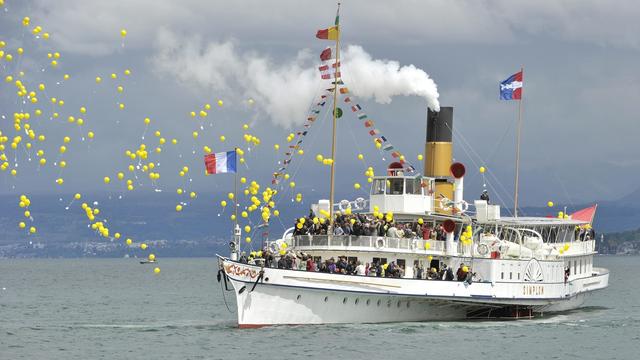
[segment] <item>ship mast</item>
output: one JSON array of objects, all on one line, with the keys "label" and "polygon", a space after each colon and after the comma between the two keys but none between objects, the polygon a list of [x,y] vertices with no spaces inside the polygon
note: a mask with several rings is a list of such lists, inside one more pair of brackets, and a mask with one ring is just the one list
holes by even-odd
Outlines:
[{"label": "ship mast", "polygon": [[336,68],[334,73],[333,102],[333,111],[332,134],[331,160],[332,159],[330,171],[330,200],[329,205],[330,207],[329,212],[330,216],[329,221],[328,234],[333,234],[334,216],[333,206],[334,202],[335,180],[335,167],[336,163],[335,159],[336,153],[336,138],[337,116],[337,100],[338,84],[339,80],[337,75],[339,67],[340,55],[339,50],[340,36],[339,17],[340,3],[338,3],[338,7],[335,22],[337,33],[335,49],[336,59],[335,58]]},{"label": "ship mast", "polygon": [[[522,96],[518,101],[518,124],[517,133],[516,154],[515,175],[514,198],[514,217],[518,218],[518,201],[519,179],[520,152],[521,133],[522,123]],[[523,75],[523,67],[521,67],[521,72]]]}]

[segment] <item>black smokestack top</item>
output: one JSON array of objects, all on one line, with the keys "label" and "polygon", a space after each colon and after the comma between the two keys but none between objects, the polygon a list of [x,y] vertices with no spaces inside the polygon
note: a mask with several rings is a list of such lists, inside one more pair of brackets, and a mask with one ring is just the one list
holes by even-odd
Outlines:
[{"label": "black smokestack top", "polygon": [[440,107],[440,111],[438,112],[428,109],[427,120],[427,127],[426,142],[452,142],[453,116],[453,107]]}]

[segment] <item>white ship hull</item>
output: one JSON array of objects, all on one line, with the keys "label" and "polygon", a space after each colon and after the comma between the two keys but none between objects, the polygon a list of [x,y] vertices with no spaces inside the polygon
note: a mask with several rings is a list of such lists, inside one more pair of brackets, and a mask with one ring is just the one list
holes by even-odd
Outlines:
[{"label": "white ship hull", "polygon": [[[239,327],[258,327],[271,325],[362,323],[457,320],[478,317],[512,316],[517,317],[541,313],[571,310],[581,306],[588,294],[595,290],[606,287],[608,283],[608,273],[604,271],[587,278],[575,280],[568,284],[492,283],[487,282],[467,284],[463,282],[366,277],[264,268],[230,261],[225,259],[222,263],[225,274],[236,296]],[[260,278],[260,270],[265,271]]]}]

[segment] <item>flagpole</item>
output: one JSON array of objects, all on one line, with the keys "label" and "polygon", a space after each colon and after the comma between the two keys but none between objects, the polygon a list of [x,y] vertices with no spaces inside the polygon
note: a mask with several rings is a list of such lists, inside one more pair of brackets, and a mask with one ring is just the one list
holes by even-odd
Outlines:
[{"label": "flagpole", "polygon": [[[237,199],[238,179],[238,168],[236,165],[236,170],[234,174],[234,197],[233,201],[234,209],[234,234],[240,234],[239,230],[237,213],[238,215],[238,203]],[[241,246],[242,242],[241,240],[241,236],[238,235],[236,240],[238,249],[238,256],[241,252]],[[238,147],[233,147],[237,158],[237,153]]]},{"label": "flagpole", "polygon": [[[523,92],[522,90],[520,99],[518,101],[518,125],[517,134],[516,155],[515,176],[514,199],[514,215],[517,219],[518,215],[518,201],[519,179],[520,151],[521,136],[522,120],[522,97]],[[522,65],[521,69],[522,77],[524,74]]]},{"label": "flagpole", "polygon": [[[329,221],[328,234],[333,234],[334,216],[333,206],[334,202],[335,176],[336,136],[337,118],[336,113],[337,107],[338,75],[339,65],[337,65],[334,73],[333,108],[333,118],[332,137],[331,158],[332,160],[330,172],[330,207],[329,212],[330,216]],[[338,6],[335,25],[337,30],[336,47],[336,64],[339,64],[340,59],[339,56],[340,29],[339,24],[339,18],[340,2]]]},{"label": "flagpole", "polygon": [[[236,170],[234,176],[234,230],[237,226],[238,222],[237,216],[238,210],[237,196],[238,180],[238,169],[236,166]],[[235,152],[237,157],[237,152],[238,148],[236,146],[234,149]]]}]

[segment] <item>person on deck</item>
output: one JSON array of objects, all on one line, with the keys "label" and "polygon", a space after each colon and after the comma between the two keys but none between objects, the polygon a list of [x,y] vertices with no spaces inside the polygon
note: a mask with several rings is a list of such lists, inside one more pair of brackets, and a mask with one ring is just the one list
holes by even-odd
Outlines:
[{"label": "person on deck", "polygon": [[445,269],[444,276],[444,280],[447,281],[453,281],[454,279],[454,274],[452,269],[451,268],[444,265]]},{"label": "person on deck", "polygon": [[366,276],[366,268],[359,260],[355,269],[355,274],[361,276]]},{"label": "person on deck", "polygon": [[482,194],[480,196],[480,200],[483,200],[487,202],[488,205],[490,202],[489,196],[487,190],[483,190]]},{"label": "person on deck", "polygon": [[[456,273],[456,277],[458,281],[464,281],[464,280],[466,277],[468,270],[464,264],[465,263],[461,263]],[[467,271],[465,271],[466,269]]]}]

